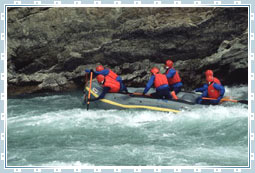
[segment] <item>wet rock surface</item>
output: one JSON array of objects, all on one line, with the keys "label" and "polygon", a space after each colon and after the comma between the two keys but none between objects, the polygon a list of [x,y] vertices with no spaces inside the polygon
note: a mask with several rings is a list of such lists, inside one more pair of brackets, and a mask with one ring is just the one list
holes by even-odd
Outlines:
[{"label": "wet rock surface", "polygon": [[8,95],[15,95],[39,92],[60,92],[73,90],[84,87],[84,68],[90,69],[101,63],[110,68],[121,76],[127,86],[144,87],[150,76],[149,71],[151,67],[158,66],[164,72],[163,64],[169,57],[175,62],[174,66],[179,72],[186,90],[191,90],[204,83],[204,71],[211,68],[217,77],[221,80],[224,85],[248,84],[248,8],[226,8],[8,8]]}]

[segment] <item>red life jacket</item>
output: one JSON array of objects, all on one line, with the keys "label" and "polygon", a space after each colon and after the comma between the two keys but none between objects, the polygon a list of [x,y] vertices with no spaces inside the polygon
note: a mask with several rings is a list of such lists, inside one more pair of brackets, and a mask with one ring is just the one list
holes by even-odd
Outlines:
[{"label": "red life jacket", "polygon": [[[181,79],[178,73],[178,72],[177,70],[175,74],[172,78],[168,78],[168,84],[171,85],[175,84],[176,83],[181,82]],[[168,74],[168,73],[171,68],[167,70],[166,74]]]},{"label": "red life jacket", "polygon": [[113,79],[115,79],[119,76],[117,74],[112,71],[113,70],[108,69],[109,71],[108,75],[106,75],[112,78]]},{"label": "red life jacket", "polygon": [[217,99],[220,95],[220,91],[216,90],[213,86],[214,82],[208,86],[208,94],[209,98],[213,98]]},{"label": "red life jacket", "polygon": [[168,84],[168,83],[166,75],[158,73],[159,74],[155,74],[154,87],[157,88],[161,86],[166,84],[167,86]]},{"label": "red life jacket", "polygon": [[114,79],[111,78],[106,76],[105,79],[105,81],[103,85],[105,87],[109,87],[110,89],[109,93],[110,92],[111,93],[115,93],[119,92],[120,88],[120,83]]},{"label": "red life jacket", "polygon": [[221,86],[221,83],[219,79],[215,77],[214,76],[214,81],[216,84],[220,84]]}]

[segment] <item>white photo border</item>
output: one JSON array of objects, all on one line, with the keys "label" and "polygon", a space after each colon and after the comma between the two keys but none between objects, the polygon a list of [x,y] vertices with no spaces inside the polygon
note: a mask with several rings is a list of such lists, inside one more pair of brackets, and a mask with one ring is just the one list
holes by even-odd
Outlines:
[{"label": "white photo border", "polygon": [[[255,47],[254,38],[254,30],[255,24],[254,20],[255,2],[254,0],[181,0],[128,0],[111,0],[113,1],[105,0],[104,1],[98,0],[0,0],[0,31],[1,35],[0,44],[0,52],[1,56],[0,63],[0,92],[1,96],[0,101],[0,112],[1,116],[0,125],[0,132],[1,136],[0,147],[0,173],[19,172],[25,173],[32,172],[41,172],[45,173],[52,172],[79,173],[84,172],[94,172],[98,173],[109,172],[118,173],[133,172],[140,173],[153,172],[157,173],[166,172],[183,172],[187,173],[192,172],[223,172],[221,173],[230,172],[255,172],[254,150],[255,150],[254,134],[255,130],[254,126],[254,71],[255,67],[254,58]],[[7,7],[46,7],[51,7],[227,7],[231,6],[236,7],[248,7],[248,26],[249,30],[248,39],[248,67],[249,71],[248,76],[248,97],[249,101],[248,112],[249,116],[248,121],[248,137],[249,141],[248,154],[248,166],[246,167],[235,166],[229,167],[222,166],[218,167],[212,166],[177,166],[179,167],[171,166],[80,166],[67,166],[63,167],[59,166],[55,167],[51,166],[37,167],[33,167],[17,166],[13,167],[7,166],[7,97],[7,22]]]}]

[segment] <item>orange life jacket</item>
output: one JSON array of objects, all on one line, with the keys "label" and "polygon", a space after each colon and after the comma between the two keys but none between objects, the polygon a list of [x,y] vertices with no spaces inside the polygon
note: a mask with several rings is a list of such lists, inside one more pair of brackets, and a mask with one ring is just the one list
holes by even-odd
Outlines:
[{"label": "orange life jacket", "polygon": [[220,95],[220,91],[216,90],[213,86],[214,82],[208,86],[208,94],[209,98],[213,98],[217,99]]},{"label": "orange life jacket", "polygon": [[214,76],[214,81],[216,84],[220,84],[221,86],[221,83],[219,79],[215,77]]},{"label": "orange life jacket", "polygon": [[109,70],[108,68],[109,72],[107,76],[112,77],[110,78],[115,79],[119,76],[115,73],[110,69]]},{"label": "orange life jacket", "polygon": [[166,84],[167,86],[168,84],[168,83],[166,75],[159,73],[157,74],[155,74],[154,87],[157,88],[161,86]]},{"label": "orange life jacket", "polygon": [[[168,78],[168,84],[171,85],[175,84],[176,83],[181,82],[181,79],[177,70],[175,74],[172,78]],[[168,69],[166,73],[167,75],[170,69]]]},{"label": "orange life jacket", "polygon": [[105,81],[103,85],[105,87],[109,87],[110,89],[109,93],[110,92],[111,93],[115,93],[119,92],[120,88],[120,83],[114,79],[113,79],[110,77],[106,76],[105,79]]}]

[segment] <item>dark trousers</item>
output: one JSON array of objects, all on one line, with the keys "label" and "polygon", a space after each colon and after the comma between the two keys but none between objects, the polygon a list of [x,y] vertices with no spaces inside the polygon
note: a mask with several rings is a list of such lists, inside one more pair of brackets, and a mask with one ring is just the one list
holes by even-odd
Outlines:
[{"label": "dark trousers", "polygon": [[163,88],[165,89],[156,90],[156,93],[152,93],[151,95],[153,98],[164,99],[171,99],[172,97],[170,94],[169,88]]},{"label": "dark trousers", "polygon": [[170,87],[170,91],[175,91],[175,94],[177,94],[181,91],[181,87]]},{"label": "dark trousers", "polygon": [[120,83],[120,91],[118,92],[123,92],[128,93],[128,91],[125,85],[121,82]]}]

